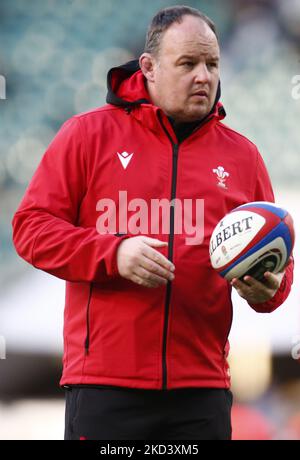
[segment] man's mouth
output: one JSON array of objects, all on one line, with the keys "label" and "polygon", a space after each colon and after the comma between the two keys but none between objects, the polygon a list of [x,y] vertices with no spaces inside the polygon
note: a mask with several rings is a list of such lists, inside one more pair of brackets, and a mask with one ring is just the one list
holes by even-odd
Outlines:
[{"label": "man's mouth", "polygon": [[196,92],[191,95],[199,97],[204,98],[208,98],[208,92],[204,90],[200,90]]}]

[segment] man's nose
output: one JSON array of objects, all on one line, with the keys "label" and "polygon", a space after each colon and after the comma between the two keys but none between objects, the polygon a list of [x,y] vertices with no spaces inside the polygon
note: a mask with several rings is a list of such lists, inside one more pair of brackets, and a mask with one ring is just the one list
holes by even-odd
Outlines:
[{"label": "man's nose", "polygon": [[207,66],[206,63],[202,63],[197,66],[196,71],[195,79],[197,83],[209,82],[211,78],[211,75]]}]

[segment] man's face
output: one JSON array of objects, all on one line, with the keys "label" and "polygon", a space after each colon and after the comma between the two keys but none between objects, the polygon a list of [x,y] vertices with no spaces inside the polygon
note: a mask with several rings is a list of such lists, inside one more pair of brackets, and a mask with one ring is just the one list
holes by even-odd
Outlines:
[{"label": "man's face", "polygon": [[154,60],[152,88],[153,102],[160,107],[169,116],[173,117],[176,122],[188,122],[201,119],[209,113],[215,100],[219,81],[219,62],[220,52],[216,36],[207,24],[199,18],[192,16],[184,16],[182,23],[173,23],[163,36],[158,55]]}]

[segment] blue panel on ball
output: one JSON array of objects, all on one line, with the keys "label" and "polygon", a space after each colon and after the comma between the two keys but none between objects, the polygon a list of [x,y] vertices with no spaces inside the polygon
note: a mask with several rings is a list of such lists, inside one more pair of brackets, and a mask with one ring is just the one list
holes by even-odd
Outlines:
[{"label": "blue panel on ball", "polygon": [[284,209],[279,207],[274,204],[265,202],[252,202],[254,203],[249,203],[242,205],[237,208],[235,208],[235,210],[246,209],[250,207],[254,207],[264,209],[269,211],[273,213],[279,217],[280,219],[284,219],[284,217],[289,213]]},{"label": "blue panel on ball", "polygon": [[277,226],[270,231],[265,237],[250,249],[233,263],[225,270],[219,273],[223,277],[233,268],[258,250],[262,248],[268,244],[278,237],[282,237],[285,243],[286,248],[287,252],[287,257],[289,257],[292,249],[292,242],[290,233],[288,228],[285,222],[280,222]]}]

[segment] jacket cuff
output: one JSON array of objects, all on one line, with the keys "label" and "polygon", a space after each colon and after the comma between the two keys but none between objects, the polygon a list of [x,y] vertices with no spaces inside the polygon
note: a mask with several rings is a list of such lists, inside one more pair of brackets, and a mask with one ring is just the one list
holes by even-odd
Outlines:
[{"label": "jacket cuff", "polygon": [[115,237],[115,241],[113,249],[109,266],[107,268],[107,272],[110,277],[115,278],[119,276],[120,276],[118,268],[117,259],[117,253],[120,245],[123,240],[130,238],[130,235],[126,234],[117,233],[113,236]]}]

